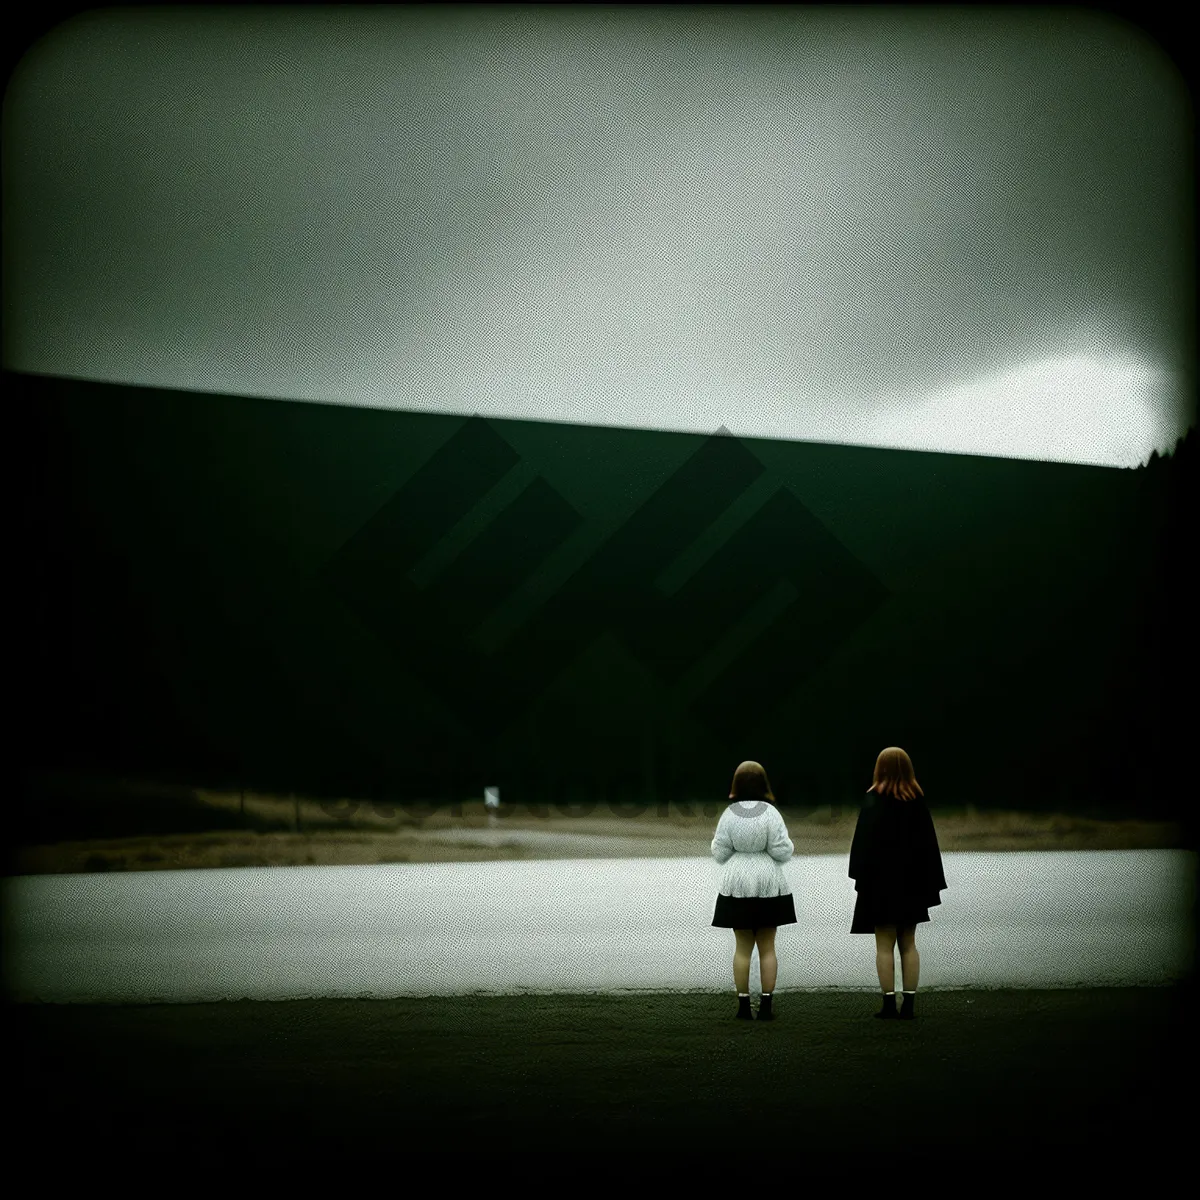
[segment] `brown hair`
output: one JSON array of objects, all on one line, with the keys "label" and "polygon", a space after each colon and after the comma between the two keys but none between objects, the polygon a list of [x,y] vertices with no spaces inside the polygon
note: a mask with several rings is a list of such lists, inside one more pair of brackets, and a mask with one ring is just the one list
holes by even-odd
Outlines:
[{"label": "brown hair", "polygon": [[899,747],[888,747],[879,754],[876,762],[871,789],[880,795],[892,795],[906,801],[925,794],[916,779],[912,762],[907,753]]},{"label": "brown hair", "polygon": [[729,798],[734,799],[774,801],[774,797],[764,768],[758,762],[746,761],[739,765],[734,775]]}]

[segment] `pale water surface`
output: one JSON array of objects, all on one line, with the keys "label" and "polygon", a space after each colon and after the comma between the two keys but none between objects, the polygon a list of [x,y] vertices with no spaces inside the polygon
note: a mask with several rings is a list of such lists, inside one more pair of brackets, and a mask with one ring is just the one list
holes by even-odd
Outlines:
[{"label": "pale water surface", "polygon": [[[733,935],[710,927],[718,868],[708,858],[662,858],[227,869],[22,877],[4,881],[7,983],[18,1000],[127,1002],[492,993],[729,988]],[[919,935],[922,988],[1168,984],[1191,971],[1195,855],[1189,851],[1139,850],[1111,852],[948,853],[943,856],[949,888]],[[798,923],[778,931],[779,990],[875,988],[873,939],[848,934],[855,893],[842,856],[795,858],[786,868],[796,899]]]}]

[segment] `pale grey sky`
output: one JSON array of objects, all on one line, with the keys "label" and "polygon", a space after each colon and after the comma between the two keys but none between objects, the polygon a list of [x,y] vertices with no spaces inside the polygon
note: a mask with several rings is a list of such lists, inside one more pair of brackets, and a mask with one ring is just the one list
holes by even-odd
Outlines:
[{"label": "pale grey sky", "polygon": [[1173,444],[1195,416],[1184,387],[1190,371],[1190,111],[1186,88],[1163,53],[1134,27],[1083,9],[599,9],[211,8],[91,12],[60,27],[26,57],[5,100],[6,367],[112,381],[397,408],[761,436],[1129,465]]}]

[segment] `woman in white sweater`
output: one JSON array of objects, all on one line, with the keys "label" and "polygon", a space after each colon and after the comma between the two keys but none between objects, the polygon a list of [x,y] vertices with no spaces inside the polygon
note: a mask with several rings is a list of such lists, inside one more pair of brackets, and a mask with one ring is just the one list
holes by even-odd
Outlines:
[{"label": "woman in white sweater", "polygon": [[762,992],[758,1020],[773,1020],[772,998],[777,976],[775,937],[777,926],[796,922],[793,896],[782,865],[791,858],[794,848],[781,815],[771,802],[774,798],[764,769],[758,762],[746,761],[736,769],[730,794],[731,803],[720,818],[712,845],[713,856],[722,869],[712,926],[733,929],[735,935],[734,978],[739,1000],[737,1019],[753,1019],[749,991],[749,975],[753,949],[758,948]]}]

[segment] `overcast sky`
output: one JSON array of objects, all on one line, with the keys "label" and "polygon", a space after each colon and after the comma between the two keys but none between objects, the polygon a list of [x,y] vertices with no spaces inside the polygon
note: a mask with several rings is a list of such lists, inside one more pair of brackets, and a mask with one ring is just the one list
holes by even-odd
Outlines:
[{"label": "overcast sky", "polygon": [[24,59],[5,105],[6,367],[112,381],[396,408],[761,436],[1125,465],[1172,446],[1195,416],[1185,399],[1191,295],[1190,100],[1167,57],[1137,29],[1086,10],[816,8],[792,10],[569,9],[183,8],[89,13],[58,28]]}]

